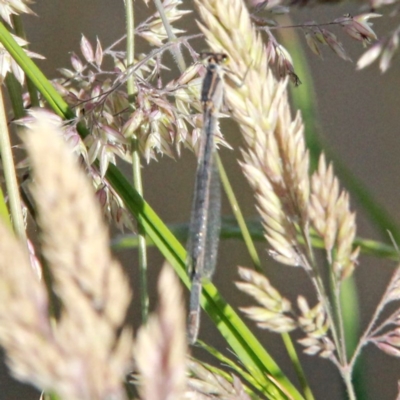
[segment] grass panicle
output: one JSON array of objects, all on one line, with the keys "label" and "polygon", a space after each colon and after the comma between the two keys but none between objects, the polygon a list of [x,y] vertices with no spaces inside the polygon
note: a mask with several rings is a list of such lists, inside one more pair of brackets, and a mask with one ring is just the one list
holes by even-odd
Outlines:
[{"label": "grass panicle", "polygon": [[53,279],[53,287],[61,302],[60,317],[56,320],[49,314],[49,301],[46,288],[32,269],[27,255],[21,245],[5,227],[1,226],[2,234],[0,267],[3,287],[0,314],[2,325],[0,340],[6,351],[8,362],[13,373],[20,379],[47,391],[57,393],[61,398],[88,399],[97,399],[111,396],[116,399],[126,399],[122,381],[130,365],[132,340],[130,329],[122,327],[131,297],[127,281],[119,264],[113,260],[108,249],[108,233],[91,185],[71,151],[63,140],[61,127],[53,120],[47,118],[47,113],[35,110],[37,120],[23,136],[33,168],[32,192],[38,209],[43,253]]}]

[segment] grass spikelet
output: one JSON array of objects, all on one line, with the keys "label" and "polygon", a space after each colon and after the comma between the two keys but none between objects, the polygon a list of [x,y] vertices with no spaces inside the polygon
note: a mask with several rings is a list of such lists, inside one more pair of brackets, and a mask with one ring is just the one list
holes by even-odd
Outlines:
[{"label": "grass spikelet", "polygon": [[122,382],[129,366],[132,341],[130,329],[121,329],[131,294],[119,264],[113,261],[109,252],[107,231],[90,185],[61,136],[61,129],[57,120],[49,120],[45,112],[33,111],[34,118],[23,138],[32,163],[34,181],[32,189],[39,213],[45,257],[54,281],[54,287],[62,303],[60,318],[56,322],[49,316],[47,291],[32,271],[27,257],[21,247],[4,227],[0,227],[2,233],[0,267],[3,288],[0,309],[1,328],[0,339],[5,348],[12,372],[20,379],[66,399],[88,400],[108,398],[125,400],[125,393]]},{"label": "grass spikelet", "polygon": [[[324,156],[320,156],[318,169],[312,176],[311,194],[309,211],[311,222],[316,231],[323,239],[329,263],[333,263],[333,269],[336,276],[339,280],[343,279],[351,274],[356,263],[359,251],[357,247],[354,251],[352,246],[356,233],[355,214],[350,212],[349,196],[345,191],[339,192],[339,183],[337,179],[334,175],[332,165],[326,166],[326,162]],[[332,253],[334,247],[336,251]]]},{"label": "grass spikelet", "polygon": [[298,318],[298,324],[299,326],[307,336],[304,338],[297,341],[306,348],[304,352],[311,355],[319,353],[321,357],[326,358],[331,357],[335,350],[335,346],[327,334],[329,327],[329,322],[322,303],[319,303],[311,309],[310,308],[307,301],[303,296],[299,296],[297,301],[301,314]]},{"label": "grass spikelet", "polygon": [[251,399],[250,395],[246,393],[246,389],[239,378],[235,375],[219,374],[220,371],[204,363],[200,363],[193,360],[189,361],[189,368],[192,376],[189,380],[188,385],[189,389],[186,394],[185,398],[192,399],[211,399],[242,400],[249,400]]},{"label": "grass spikelet", "polygon": [[262,307],[245,307],[240,309],[250,318],[255,321],[260,328],[265,328],[279,333],[291,331],[297,327],[296,321],[289,315],[292,314],[291,304],[286,298],[282,297],[278,291],[272,286],[266,277],[252,270],[243,268],[239,268],[239,275],[246,282],[237,282],[236,285],[239,289],[253,297]]},{"label": "grass spikelet", "polygon": [[140,387],[143,400],[180,399],[185,389],[186,381],[185,375],[186,371],[186,351],[187,353],[185,314],[182,292],[178,281],[173,271],[169,266],[165,266],[161,272],[158,284],[159,300],[158,312],[149,319],[148,323],[139,329],[135,350],[135,357],[140,374],[141,383]]}]

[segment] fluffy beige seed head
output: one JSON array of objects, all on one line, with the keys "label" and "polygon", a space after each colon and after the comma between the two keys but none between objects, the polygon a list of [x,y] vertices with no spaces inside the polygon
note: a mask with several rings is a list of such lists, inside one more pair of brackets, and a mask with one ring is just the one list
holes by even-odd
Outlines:
[{"label": "fluffy beige seed head", "polygon": [[32,111],[32,120],[24,138],[33,167],[33,194],[40,214],[39,221],[42,230],[43,248],[56,290],[62,303],[60,318],[55,322],[49,315],[47,291],[32,270],[23,248],[4,227],[0,226],[1,239],[0,248],[0,274],[3,287],[0,294],[0,340],[5,349],[12,372],[19,378],[49,392],[53,392],[65,399],[90,400],[109,398],[125,400],[125,393],[122,382],[130,364],[132,337],[130,330],[122,327],[130,297],[129,288],[120,266],[111,258],[108,248],[108,235],[90,184],[63,140],[59,120],[48,119],[48,114],[42,111]]},{"label": "fluffy beige seed head", "polygon": [[160,275],[158,286],[159,298],[159,306],[157,314],[152,316],[146,325],[139,330],[135,349],[135,357],[140,375],[142,400],[167,400],[180,399],[184,391],[186,383],[186,353],[187,349],[186,340],[185,315],[182,292],[178,280],[170,266],[165,266]]},{"label": "fluffy beige seed head", "polygon": [[33,170],[33,179],[32,192],[35,198],[39,215],[39,222],[42,232],[41,236],[43,253],[48,263],[57,267],[54,271],[55,289],[67,304],[75,297],[72,288],[82,291],[87,297],[92,306],[104,315],[112,324],[119,325],[124,317],[124,311],[130,299],[128,283],[119,266],[115,266],[109,250],[109,236],[98,204],[94,199],[94,192],[83,170],[78,167],[76,158],[67,148],[62,138],[62,132],[58,120],[50,120],[40,112],[33,110],[32,114],[38,121],[31,127],[35,130],[28,131],[23,138],[29,151]]}]

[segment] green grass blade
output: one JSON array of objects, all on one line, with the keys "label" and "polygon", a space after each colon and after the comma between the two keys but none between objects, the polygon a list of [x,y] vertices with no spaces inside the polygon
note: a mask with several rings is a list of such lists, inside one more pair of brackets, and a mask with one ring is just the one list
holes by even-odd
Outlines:
[{"label": "green grass blade", "polygon": [[4,224],[5,224],[9,227],[12,232],[13,229],[12,224],[10,218],[9,212],[4,198],[3,192],[1,186],[0,189],[0,217]]}]

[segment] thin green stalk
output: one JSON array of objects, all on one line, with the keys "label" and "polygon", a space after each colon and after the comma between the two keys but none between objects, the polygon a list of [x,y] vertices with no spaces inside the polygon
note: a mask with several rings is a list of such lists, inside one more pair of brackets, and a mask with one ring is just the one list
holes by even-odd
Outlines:
[{"label": "thin green stalk", "polygon": [[25,115],[25,110],[23,105],[22,94],[22,89],[21,85],[17,80],[13,74],[9,73],[6,77],[5,81],[8,93],[9,98],[11,102],[12,107],[15,120],[21,118]]},{"label": "thin green stalk", "polygon": [[231,208],[236,219],[240,230],[243,236],[244,241],[255,268],[259,272],[263,272],[258,254],[246,223],[229,180],[224,167],[218,153],[217,155],[217,161],[219,172],[220,178],[224,188],[227,197],[231,206]]},{"label": "thin green stalk", "polygon": [[338,332],[337,324],[335,324],[334,312],[328,295],[326,291],[325,286],[320,273],[315,262],[312,262],[311,266],[310,277],[313,283],[315,288],[318,295],[318,299],[322,302],[329,321],[330,329],[337,353],[339,358],[339,362],[340,366],[345,365],[345,359],[343,359],[342,343],[340,339],[340,335]]},{"label": "thin green stalk", "polygon": [[[336,280],[333,283],[333,308],[335,319],[336,324],[338,327],[338,332],[341,345],[342,359],[344,363],[343,365],[347,365],[348,361],[347,356],[347,350],[345,333],[344,326],[342,308],[340,301],[340,293],[341,289]],[[332,278],[335,279],[335,277]],[[331,268],[332,270],[332,265]],[[332,274],[333,276],[333,271]]]},{"label": "thin green stalk", "polygon": [[340,302],[341,282],[337,278],[334,271],[333,265],[335,257],[334,252],[327,252],[327,268],[329,272],[329,283],[330,293],[332,301],[332,307],[334,322],[339,338],[341,347],[336,350],[341,351],[341,357],[340,357],[342,365],[347,365],[347,351],[345,334],[343,321],[343,317],[342,310]]},{"label": "thin green stalk", "polygon": [[337,330],[337,327],[335,323],[334,312],[321,275],[320,270],[316,261],[311,241],[310,240],[310,236],[309,229],[305,230],[303,225],[300,223],[300,235],[303,239],[306,246],[307,253],[304,257],[303,264],[308,273],[318,295],[318,299],[322,302],[329,321],[334,343],[335,343],[341,366],[344,360],[342,356],[340,336]]},{"label": "thin green stalk", "polygon": [[283,333],[281,336],[286,347],[287,351],[295,370],[298,379],[304,395],[306,400],[315,400],[313,395],[310,387],[306,378],[306,376],[302,367],[295,348],[291,339],[290,335],[287,333]]},{"label": "thin green stalk", "polygon": [[[159,13],[168,37],[169,42],[173,42],[176,41],[176,37],[174,33],[167,17],[166,16],[164,8],[160,0],[154,0],[154,3]],[[186,64],[183,57],[182,53],[179,48],[179,45],[172,47],[171,51],[176,61],[181,73],[186,70]]]},{"label": "thin green stalk", "polygon": [[[137,219],[138,223],[138,251],[139,259],[140,281],[141,312],[143,322],[147,322],[149,307],[149,300],[147,278],[147,249],[145,231],[143,227],[141,215],[139,215]],[[132,158],[133,180],[133,186],[141,196],[143,195],[142,178],[139,152],[138,145],[138,140],[135,136],[131,138]]]},{"label": "thin green stalk", "polygon": [[7,225],[12,232],[12,230],[13,228],[10,219],[10,217],[8,209],[6,203],[1,186],[0,189],[0,217],[2,221],[2,223]]},{"label": "thin green stalk", "polygon": [[[138,238],[139,240],[138,247],[140,290],[141,306],[142,322],[144,323],[148,320],[149,302],[149,298],[147,280],[147,251],[145,234],[142,223],[141,217],[139,215],[138,222]],[[127,65],[129,69],[134,63],[134,46],[135,42],[134,31],[134,11],[133,0],[125,0],[126,16],[127,44]],[[141,170],[140,156],[138,146],[138,140],[136,136],[133,136],[131,141],[132,157],[133,181],[133,186],[142,197],[143,195],[143,188]],[[127,83],[128,97],[131,103],[137,91],[134,74],[130,74]]]},{"label": "thin green stalk", "polygon": [[[33,84],[29,78],[26,78],[26,82],[28,90],[30,97],[31,105],[32,107],[36,107],[40,106],[38,95],[36,88]],[[26,35],[24,30],[21,16],[17,15],[12,15],[12,17],[14,28],[16,35],[26,40]],[[14,114],[17,119],[18,117]],[[21,100],[22,102],[22,98],[21,96]]]},{"label": "thin green stalk", "polygon": [[352,381],[351,372],[352,371],[348,368],[347,367],[345,371],[343,371],[342,376],[344,380],[347,391],[349,398],[349,400],[356,400],[356,397],[353,384]]},{"label": "thin green stalk", "polygon": [[[127,51],[126,55],[127,59],[127,68],[129,68],[134,64],[135,46],[135,32],[134,11],[133,0],[124,0],[125,4],[126,14],[126,29]],[[135,74],[131,74],[127,80],[127,85],[128,95],[133,96],[137,91],[134,75]],[[130,99],[131,101],[134,99]]]},{"label": "thin green stalk", "polygon": [[21,202],[19,192],[19,188],[15,171],[15,167],[13,157],[5,109],[3,98],[3,92],[0,88],[0,150],[5,179],[9,201],[12,220],[14,229],[17,236],[23,243],[27,244],[27,240],[21,206]]},{"label": "thin green stalk", "polygon": [[305,243],[308,255],[305,256],[304,265],[314,286],[317,293],[317,296],[323,305],[330,325],[330,329],[340,362],[340,365],[344,365],[346,361],[346,356],[343,357],[343,344],[342,340],[343,336],[341,336],[336,323],[335,322],[335,312],[336,308],[331,303],[330,298],[325,287],[320,270],[316,261],[309,231],[305,231],[301,225],[301,236]]}]

